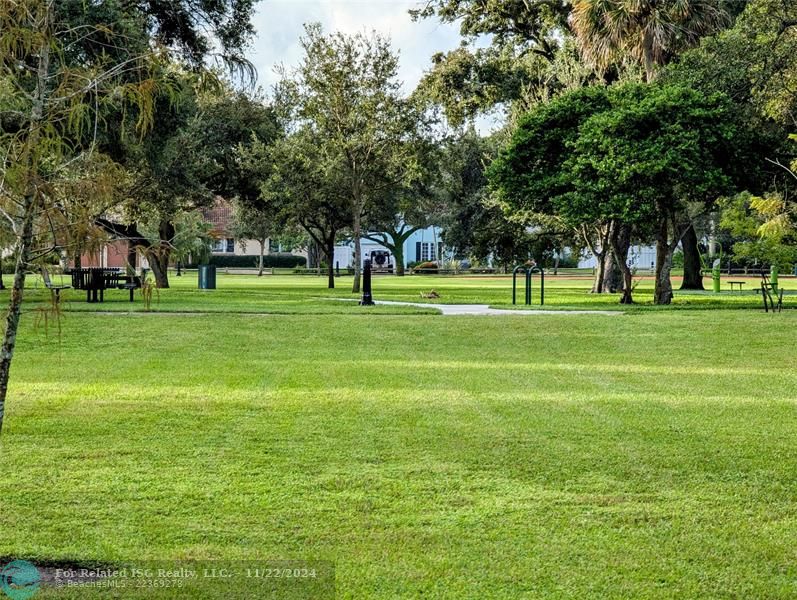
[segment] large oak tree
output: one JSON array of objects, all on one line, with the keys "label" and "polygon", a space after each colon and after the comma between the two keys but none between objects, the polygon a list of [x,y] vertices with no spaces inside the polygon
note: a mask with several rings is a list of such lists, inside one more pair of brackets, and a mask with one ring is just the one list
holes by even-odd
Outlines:
[{"label": "large oak tree", "polygon": [[307,26],[302,42],[305,56],[297,70],[287,75],[280,88],[283,104],[295,126],[309,128],[321,149],[320,157],[328,163],[328,171],[336,170],[337,192],[349,202],[354,246],[354,276],[353,292],[359,292],[362,261],[361,248],[364,221],[370,205],[378,203],[382,194],[391,192],[398,186],[409,184],[418,174],[414,141],[417,135],[420,115],[410,100],[403,97],[397,76],[398,60],[388,40],[376,34],[348,36],[340,33],[325,35],[318,24]]}]

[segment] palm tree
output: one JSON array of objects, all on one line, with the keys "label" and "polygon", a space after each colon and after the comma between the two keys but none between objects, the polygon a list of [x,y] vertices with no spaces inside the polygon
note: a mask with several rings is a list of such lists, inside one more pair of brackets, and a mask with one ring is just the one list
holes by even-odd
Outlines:
[{"label": "palm tree", "polygon": [[570,21],[583,55],[595,68],[602,71],[611,65],[629,58],[643,65],[648,83],[655,78],[657,67],[666,63],[679,51],[697,44],[701,37],[716,31],[730,23],[730,15],[723,9],[722,0],[574,0]]}]

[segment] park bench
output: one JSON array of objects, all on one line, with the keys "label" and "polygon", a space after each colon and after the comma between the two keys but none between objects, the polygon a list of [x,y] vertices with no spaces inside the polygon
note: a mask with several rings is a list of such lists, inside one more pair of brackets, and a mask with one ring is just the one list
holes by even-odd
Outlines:
[{"label": "park bench", "polygon": [[734,286],[738,286],[740,294],[741,292],[742,294],[742,288],[745,284],[747,282],[741,281],[728,281],[729,286],[730,284],[731,292],[733,292],[734,288]]},{"label": "park bench", "polygon": [[142,282],[141,277],[134,275],[124,275],[120,272],[110,276],[108,280],[109,287],[112,288],[129,291],[129,301],[134,303],[134,292],[142,287]]},{"label": "park bench", "polygon": [[62,290],[71,289],[72,286],[66,285],[57,285],[53,284],[48,271],[45,266],[41,268],[41,273],[45,288],[51,291],[56,301],[56,303],[60,303],[60,294]]}]

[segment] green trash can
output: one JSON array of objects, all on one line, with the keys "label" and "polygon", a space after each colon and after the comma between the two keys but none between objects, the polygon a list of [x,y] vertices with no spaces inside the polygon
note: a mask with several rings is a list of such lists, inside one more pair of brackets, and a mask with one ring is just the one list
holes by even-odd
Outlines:
[{"label": "green trash can", "polygon": [[198,269],[199,283],[199,290],[209,290],[216,289],[216,265],[199,265]]}]

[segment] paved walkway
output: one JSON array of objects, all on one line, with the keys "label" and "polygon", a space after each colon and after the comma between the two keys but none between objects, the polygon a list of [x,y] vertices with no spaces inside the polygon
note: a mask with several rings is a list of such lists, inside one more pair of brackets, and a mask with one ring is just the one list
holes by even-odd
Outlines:
[{"label": "paved walkway", "polygon": [[526,310],[498,309],[492,308],[488,305],[470,304],[442,304],[390,301],[376,301],[377,305],[409,306],[438,309],[445,316],[462,315],[582,315],[594,315],[615,316],[622,315],[623,311],[577,310]]}]

